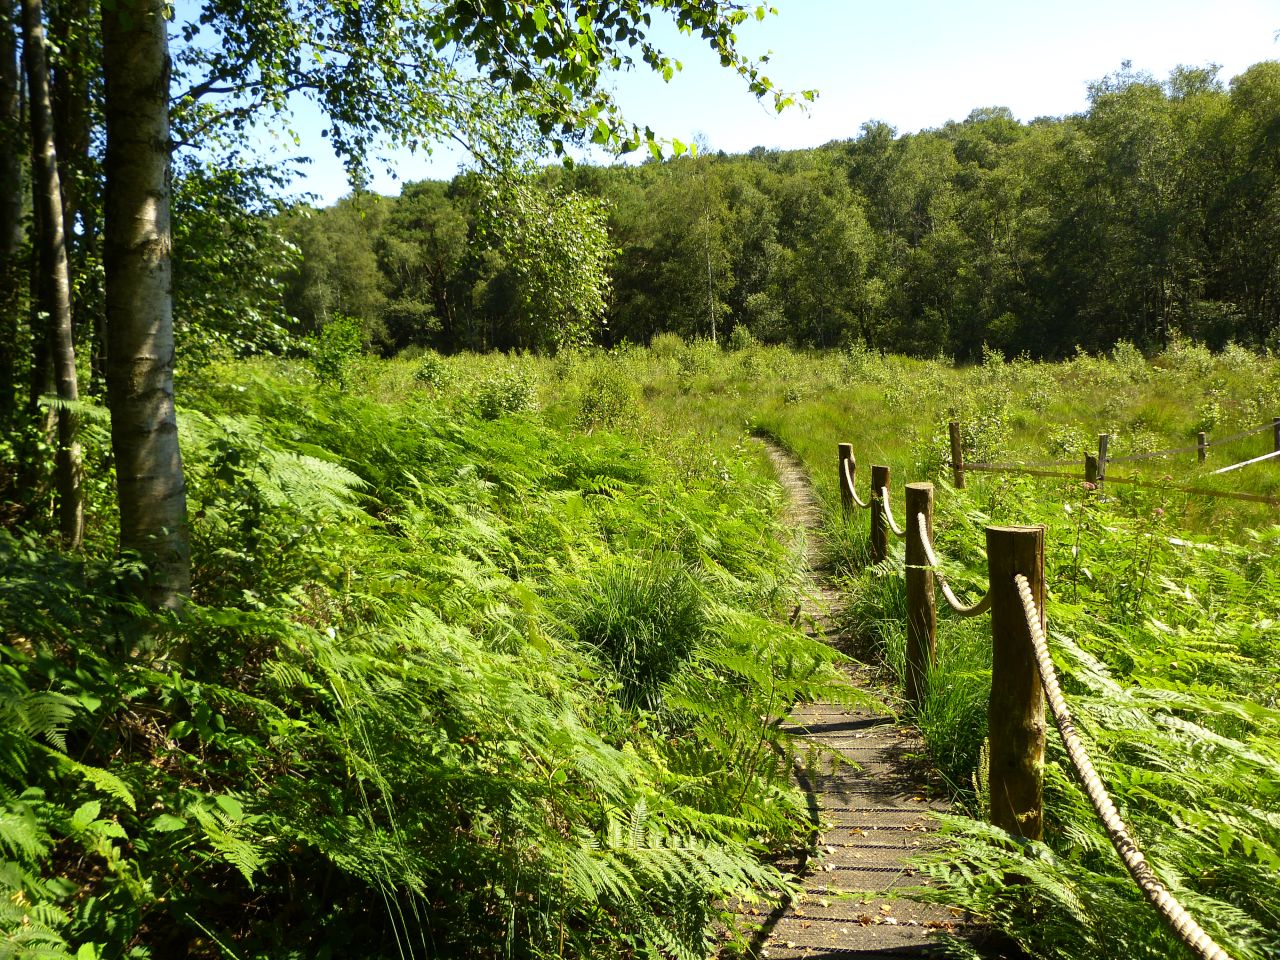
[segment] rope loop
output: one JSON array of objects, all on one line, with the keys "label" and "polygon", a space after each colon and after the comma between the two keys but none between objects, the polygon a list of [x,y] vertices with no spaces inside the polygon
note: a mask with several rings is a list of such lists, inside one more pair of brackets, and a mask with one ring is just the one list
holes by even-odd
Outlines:
[{"label": "rope loop", "polygon": [[1021,574],[1015,574],[1015,581],[1031,636],[1044,690],[1070,761],[1113,845],[1129,872],[1148,900],[1152,903],[1179,938],[1203,960],[1232,960],[1229,956],[1204,930],[1158,879],[1149,863],[1138,848],[1095,769],[1076,731],[1072,717],[1061,690],[1041,623],[1041,618],[1027,578]]},{"label": "rope loop", "polygon": [[[847,459],[842,461],[842,472],[843,480],[846,490],[851,497],[853,502],[858,508],[865,509],[869,507],[870,503],[862,501],[857,494],[853,475],[851,472],[851,461]],[[852,469],[856,471],[856,467]]]},{"label": "rope loop", "polygon": [[916,514],[919,533],[928,564],[933,570],[943,594],[949,606],[962,618],[976,617],[990,609],[992,599],[990,590],[972,606],[962,603],[952,589],[942,571],[940,562],[929,537],[925,514],[921,512]]},{"label": "rope loop", "polygon": [[905,530],[897,526],[893,517],[891,510],[888,488],[882,486],[879,490],[879,497],[883,510],[883,514],[887,522],[888,527],[897,537],[901,538],[905,536]]}]

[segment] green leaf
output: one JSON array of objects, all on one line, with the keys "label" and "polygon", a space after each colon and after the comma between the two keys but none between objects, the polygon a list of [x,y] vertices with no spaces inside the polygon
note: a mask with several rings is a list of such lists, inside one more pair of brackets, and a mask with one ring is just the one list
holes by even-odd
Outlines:
[{"label": "green leaf", "polygon": [[149,825],[152,832],[159,833],[172,832],[186,828],[188,825],[187,821],[180,817],[166,813],[162,813],[153,819]]},{"label": "green leaf", "polygon": [[76,810],[71,819],[70,825],[72,830],[77,833],[82,832],[89,827],[98,816],[101,810],[101,803],[95,800],[84,803]]}]

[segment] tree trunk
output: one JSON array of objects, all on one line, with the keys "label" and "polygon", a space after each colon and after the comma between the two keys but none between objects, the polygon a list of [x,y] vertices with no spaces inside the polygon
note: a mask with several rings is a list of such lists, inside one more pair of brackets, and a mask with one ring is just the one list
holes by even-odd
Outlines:
[{"label": "tree trunk", "polygon": [[6,422],[17,409],[19,321],[21,306],[21,266],[17,258],[22,242],[22,161],[24,142],[22,131],[20,99],[20,78],[17,57],[16,33],[18,22],[15,0],[0,0],[0,423]]},{"label": "tree trunk", "polygon": [[86,0],[55,0],[47,9],[50,39],[61,52],[58,62],[51,67],[51,96],[54,113],[54,133],[62,190],[64,229],[73,275],[82,267],[84,233],[77,241],[75,226],[78,219],[85,221],[86,196],[83,188],[89,178],[91,130],[90,124],[88,66],[92,56],[84,39],[88,28],[89,9]]},{"label": "tree trunk", "polygon": [[121,549],[139,552],[150,574],[142,596],[154,609],[179,609],[190,588],[190,555],[184,479],[173,395],[174,340],[172,318],[171,253],[168,174],[170,151],[168,104],[170,71],[164,0],[119,0],[102,6],[103,70],[105,85],[106,140],[103,247],[108,338],[107,386],[120,513]]},{"label": "tree trunk", "polygon": [[105,346],[100,339],[104,332],[100,285],[92,281],[97,272],[93,267],[98,258],[99,199],[94,185],[99,181],[91,154],[93,113],[91,102],[90,74],[97,69],[99,59],[88,0],[45,0],[50,40],[60,54],[51,65],[51,91],[54,113],[54,134],[62,189],[64,226],[73,290],[73,318],[77,324],[76,335],[91,359],[91,373],[85,390],[92,396],[101,396],[105,388],[101,357],[105,356]]},{"label": "tree trunk", "polygon": [[[59,176],[54,140],[41,0],[22,0],[24,55],[31,108],[33,196],[40,213],[35,241],[38,247],[39,291],[39,312],[47,328],[51,363],[58,399],[73,403],[78,400],[77,372],[72,334],[71,292]],[[56,479],[60,531],[65,544],[72,549],[79,547],[83,534],[82,456],[77,435],[77,418],[74,412],[62,407],[57,416],[58,429]]]}]

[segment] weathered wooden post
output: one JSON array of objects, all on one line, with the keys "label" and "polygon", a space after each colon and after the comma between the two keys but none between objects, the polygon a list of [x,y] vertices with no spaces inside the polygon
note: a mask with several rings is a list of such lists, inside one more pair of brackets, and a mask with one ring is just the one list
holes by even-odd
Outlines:
[{"label": "weathered wooden post", "polygon": [[964,465],[960,426],[959,422],[954,420],[949,423],[951,458],[953,470],[954,486],[958,489],[964,489],[965,483]]},{"label": "weathered wooden post", "polygon": [[1095,489],[1099,480],[1099,467],[1097,458],[1090,454],[1085,454],[1084,477],[1086,484],[1092,484]]},{"label": "weathered wooden post", "polygon": [[906,600],[907,604],[906,689],[908,701],[918,709],[922,706],[927,690],[927,677],[936,660],[936,633],[937,613],[933,570],[928,565],[925,544],[921,534],[919,516],[924,515],[925,534],[931,538],[933,527],[933,484],[925,482],[906,484],[906,514],[903,522],[906,529]]},{"label": "weathered wooden post", "polygon": [[1273,418],[1274,450],[1276,451],[1280,451],[1280,417]]},{"label": "weathered wooden post", "polygon": [[1208,442],[1206,431],[1200,431],[1197,436],[1197,452],[1198,462],[1203,463],[1206,461]]},{"label": "weathered wooden post", "polygon": [[842,516],[847,520],[852,516],[854,509],[852,493],[847,487],[845,477],[845,462],[850,460],[850,473],[852,477],[854,457],[852,443],[838,443],[838,485],[840,492],[840,497]]},{"label": "weathered wooden post", "polygon": [[887,559],[888,551],[888,529],[880,490],[889,486],[890,467],[883,465],[871,465],[871,501],[870,548],[872,563],[880,563]]},{"label": "weathered wooden post", "polygon": [[986,530],[990,580],[993,647],[992,684],[988,708],[990,813],[992,823],[1017,836],[1040,841],[1043,833],[1043,763],[1046,728],[1042,687],[1030,631],[1014,578],[1019,573],[1027,578],[1044,628],[1044,527],[991,527]]},{"label": "weathered wooden post", "polygon": [[1096,483],[1100,488],[1105,481],[1107,465],[1109,441],[1109,434],[1104,433],[1098,436],[1097,478]]}]

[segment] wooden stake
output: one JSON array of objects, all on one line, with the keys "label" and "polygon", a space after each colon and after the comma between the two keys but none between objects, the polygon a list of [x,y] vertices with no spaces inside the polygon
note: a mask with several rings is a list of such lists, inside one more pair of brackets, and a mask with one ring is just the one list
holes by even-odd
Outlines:
[{"label": "wooden stake", "polygon": [[958,489],[965,489],[965,478],[960,426],[959,421],[950,421],[949,426],[951,458],[953,469],[954,486]]},{"label": "wooden stake", "polygon": [[872,563],[880,563],[887,559],[888,551],[888,530],[880,490],[889,486],[890,467],[883,465],[872,465],[871,470],[871,505],[870,548]]},{"label": "wooden stake", "polygon": [[1273,420],[1274,444],[1273,450],[1280,451],[1280,417],[1275,417]]},{"label": "wooden stake", "polygon": [[844,464],[846,460],[850,461],[850,472],[852,476],[855,461],[851,443],[838,443],[838,474],[837,478],[841,504],[842,515],[846,520],[852,516],[854,509],[852,494],[846,487],[844,469]]},{"label": "wooden stake", "polygon": [[906,514],[903,522],[906,528],[906,600],[907,604],[906,681],[906,697],[918,710],[923,704],[927,689],[928,674],[936,659],[936,630],[937,616],[934,574],[928,562],[917,516],[924,514],[927,534],[931,539],[933,527],[933,484],[921,482],[906,484]]},{"label": "wooden stake", "polygon": [[1107,465],[1107,458],[1109,443],[1109,434],[1099,434],[1098,440],[1097,483],[1100,488],[1105,481],[1105,477]]},{"label": "wooden stake", "polygon": [[1206,432],[1200,431],[1197,436],[1197,452],[1198,462],[1202,463],[1206,461],[1207,454],[1208,440]]},{"label": "wooden stake", "polygon": [[1028,579],[1044,628],[1044,527],[991,527],[986,530],[990,578],[993,648],[992,683],[988,709],[990,812],[992,823],[1017,836],[1040,841],[1043,834],[1043,763],[1045,740],[1044,698],[1032,640],[1014,578],[1019,572]]}]

